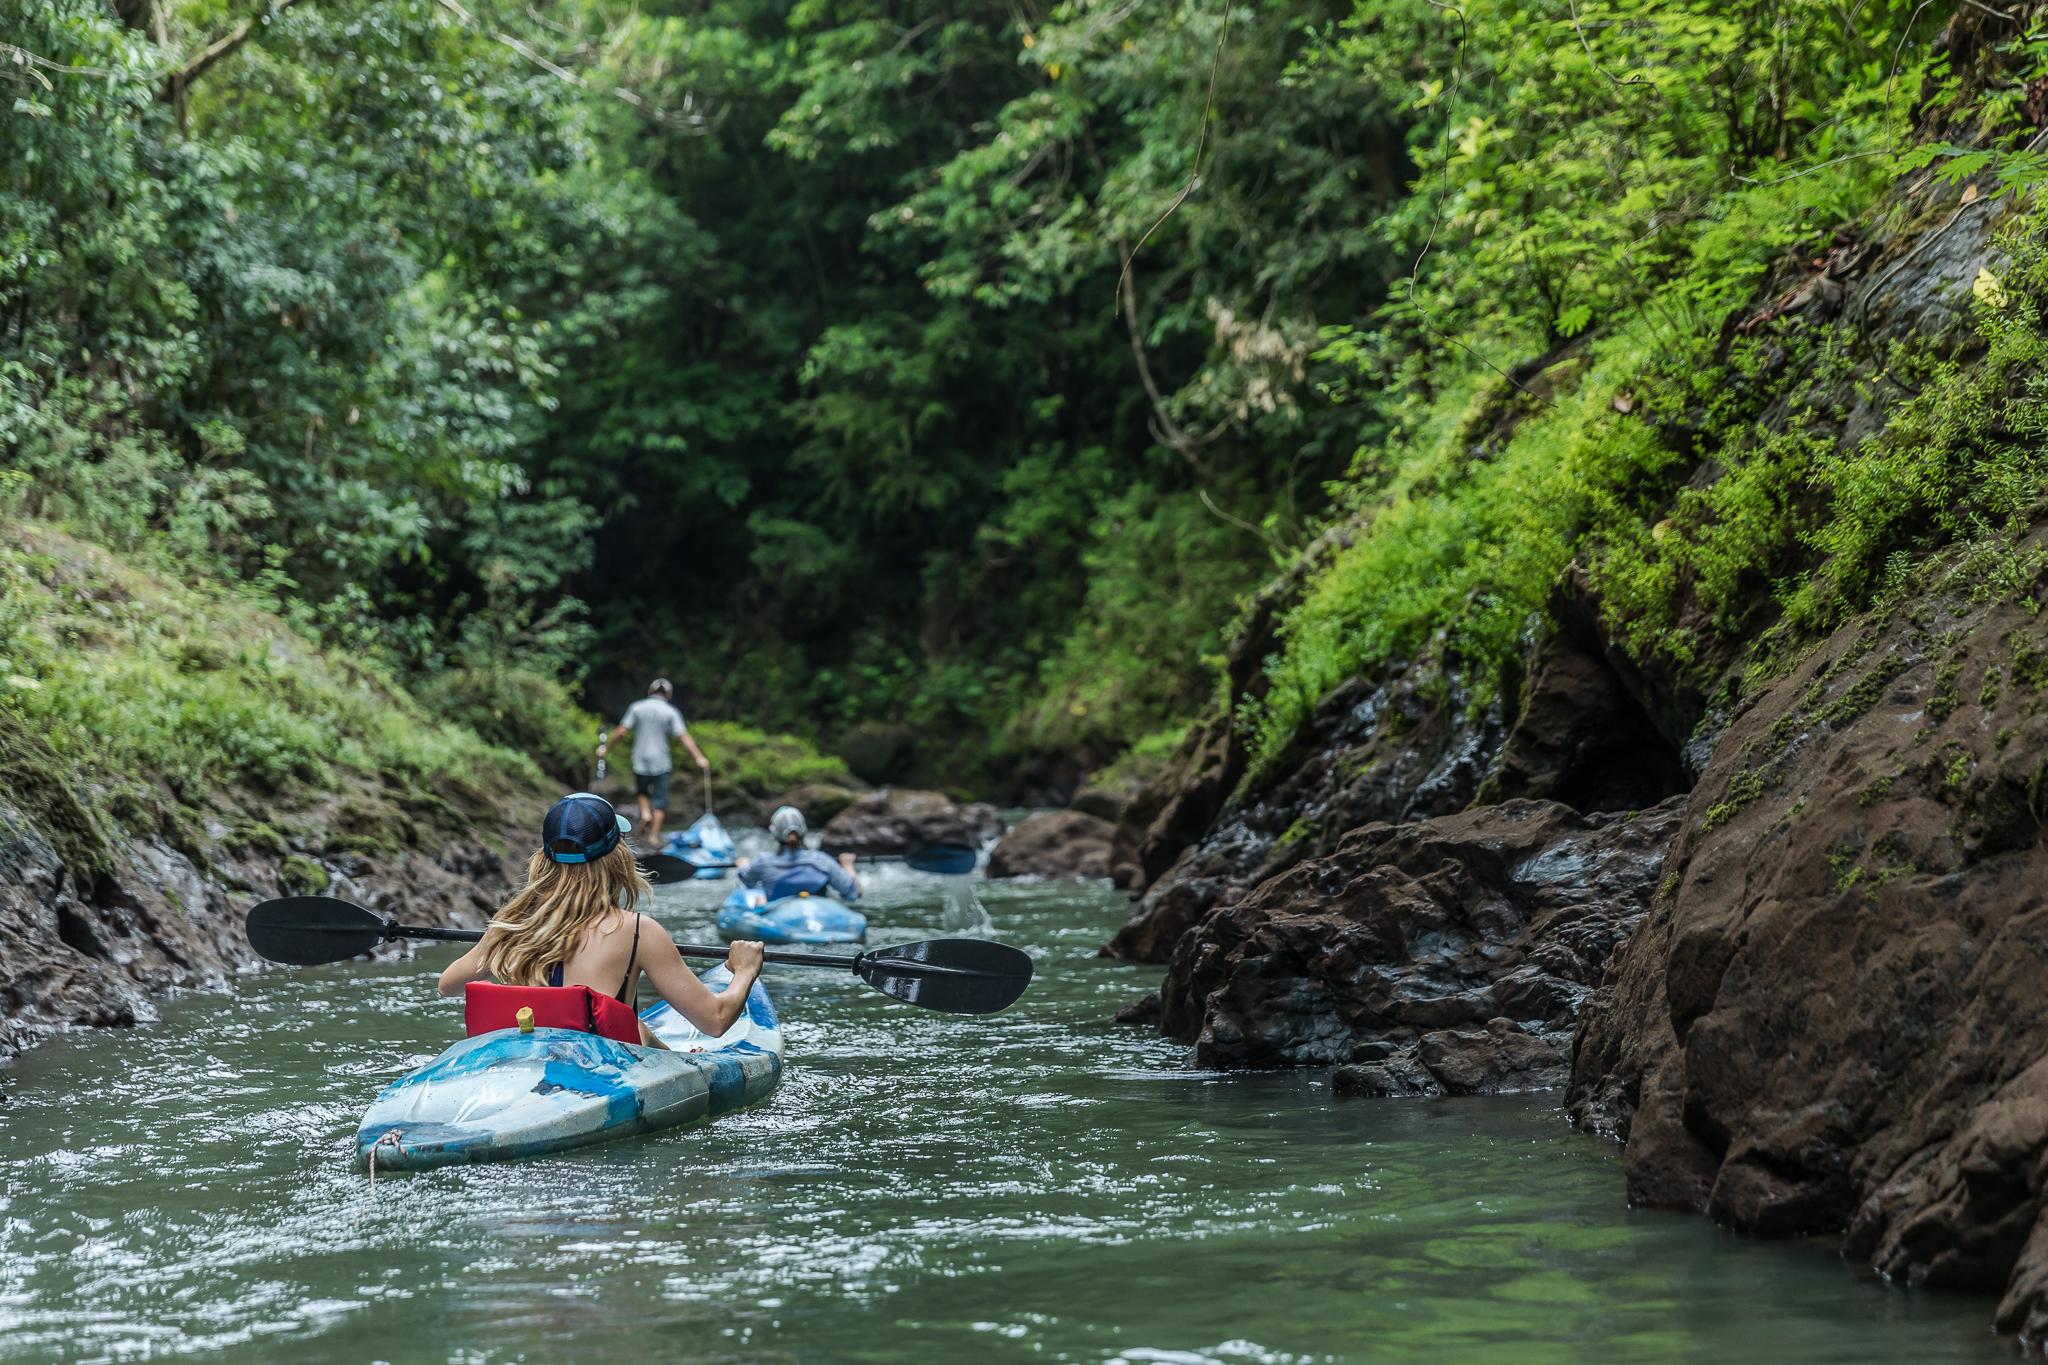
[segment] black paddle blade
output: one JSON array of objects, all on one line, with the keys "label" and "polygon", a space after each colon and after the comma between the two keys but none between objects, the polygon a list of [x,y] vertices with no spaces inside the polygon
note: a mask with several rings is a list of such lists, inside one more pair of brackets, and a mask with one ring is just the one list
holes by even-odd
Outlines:
[{"label": "black paddle blade", "polygon": [[977,850],[963,845],[937,844],[907,854],[904,860],[912,869],[929,874],[944,875],[965,875],[973,872],[978,858]]},{"label": "black paddle blade", "polygon": [[653,853],[636,856],[636,862],[649,881],[657,885],[664,885],[692,879],[697,869],[682,859],[668,854]]},{"label": "black paddle blade", "polygon": [[1028,955],[1014,947],[981,939],[940,939],[895,946],[861,954],[853,970],[871,986],[899,1000],[944,1012],[980,1016],[1000,1011],[1019,998],[1033,977],[1033,965]]},{"label": "black paddle blade", "polygon": [[341,961],[367,953],[386,937],[385,921],[365,910],[334,897],[302,896],[268,900],[251,909],[244,923],[249,943],[259,955],[271,961],[294,965],[318,965]]}]

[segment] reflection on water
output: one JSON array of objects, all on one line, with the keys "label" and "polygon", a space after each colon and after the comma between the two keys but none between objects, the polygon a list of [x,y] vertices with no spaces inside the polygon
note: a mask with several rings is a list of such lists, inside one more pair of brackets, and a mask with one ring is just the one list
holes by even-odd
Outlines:
[{"label": "reflection on water", "polygon": [[[1184,1071],[1179,1047],[1106,1022],[1152,975],[1090,956],[1123,913],[1122,898],[1095,886],[979,886],[866,867],[874,942],[910,941],[981,921],[1038,958],[1041,977],[1018,1007],[985,1021],[934,1016],[872,993],[847,976],[771,968],[793,1065],[770,1104],[711,1126],[545,1160],[382,1178],[373,1194],[347,1161],[356,1120],[375,1090],[459,1034],[459,1007],[432,992],[446,949],[400,963],[252,975],[235,994],[172,1001],[158,1027],[60,1039],[0,1080],[0,1360],[123,1360],[199,1351],[247,1362],[776,1361],[1106,1360],[1261,1365],[1313,1361],[1986,1361],[2013,1356],[1986,1332],[1989,1300],[1897,1292],[1860,1280],[1823,1246],[1742,1241],[1693,1218],[1626,1210],[1615,1150],[1569,1132],[1544,1100],[1332,1101],[1321,1074],[1223,1075]],[[724,882],[663,888],[660,913],[678,934],[703,939]]]}]

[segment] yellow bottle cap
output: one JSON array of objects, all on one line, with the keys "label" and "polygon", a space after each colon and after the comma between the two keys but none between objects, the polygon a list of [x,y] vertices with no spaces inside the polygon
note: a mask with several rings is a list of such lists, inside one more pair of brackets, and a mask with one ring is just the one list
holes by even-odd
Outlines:
[{"label": "yellow bottle cap", "polygon": [[521,1007],[517,1012],[515,1017],[521,1033],[529,1034],[534,1031],[534,1015],[531,1007]]}]

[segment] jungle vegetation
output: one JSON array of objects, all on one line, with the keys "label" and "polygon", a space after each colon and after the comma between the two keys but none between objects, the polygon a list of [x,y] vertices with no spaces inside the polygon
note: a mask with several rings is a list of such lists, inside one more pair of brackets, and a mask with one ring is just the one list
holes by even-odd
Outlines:
[{"label": "jungle vegetation", "polygon": [[[826,742],[871,721],[907,725],[970,786],[1051,750],[1102,762],[1214,704],[1217,662],[1241,598],[1332,525],[1348,530],[1286,622],[1267,701],[1247,718],[1271,755],[1322,691],[1351,672],[1432,652],[1496,680],[1567,563],[1586,562],[1634,648],[1686,661],[1765,619],[1821,620],[1881,578],[1895,512],[1852,493],[1859,473],[1796,434],[1753,440],[1762,353],[1719,346],[1722,323],[1787,251],[1818,251],[1911,165],[1915,109],[1942,95],[1944,7],[1883,0],[1252,0],[1017,0],[550,0],[0,0],[0,488],[9,510],[270,604],[296,629],[500,744],[570,760],[586,723],[576,703],[615,709],[655,670],[677,678],[689,711]],[[1707,490],[1679,489],[1695,454],[1648,417],[1699,410],[1698,439],[1756,452]],[[1808,580],[1845,526],[1868,532],[1832,580]],[[1815,487],[1869,513],[1822,526]]]}]

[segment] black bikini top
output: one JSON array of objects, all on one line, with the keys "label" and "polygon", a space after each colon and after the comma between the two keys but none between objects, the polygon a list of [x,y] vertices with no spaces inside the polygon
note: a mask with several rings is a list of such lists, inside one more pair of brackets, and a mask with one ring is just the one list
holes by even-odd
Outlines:
[{"label": "black bikini top", "polygon": [[[614,996],[621,1004],[626,1003],[627,993],[633,982],[637,960],[637,945],[641,927],[641,917],[635,913],[633,941],[625,976]],[[547,986],[559,988],[563,985],[564,963],[557,963],[548,971]]]}]

